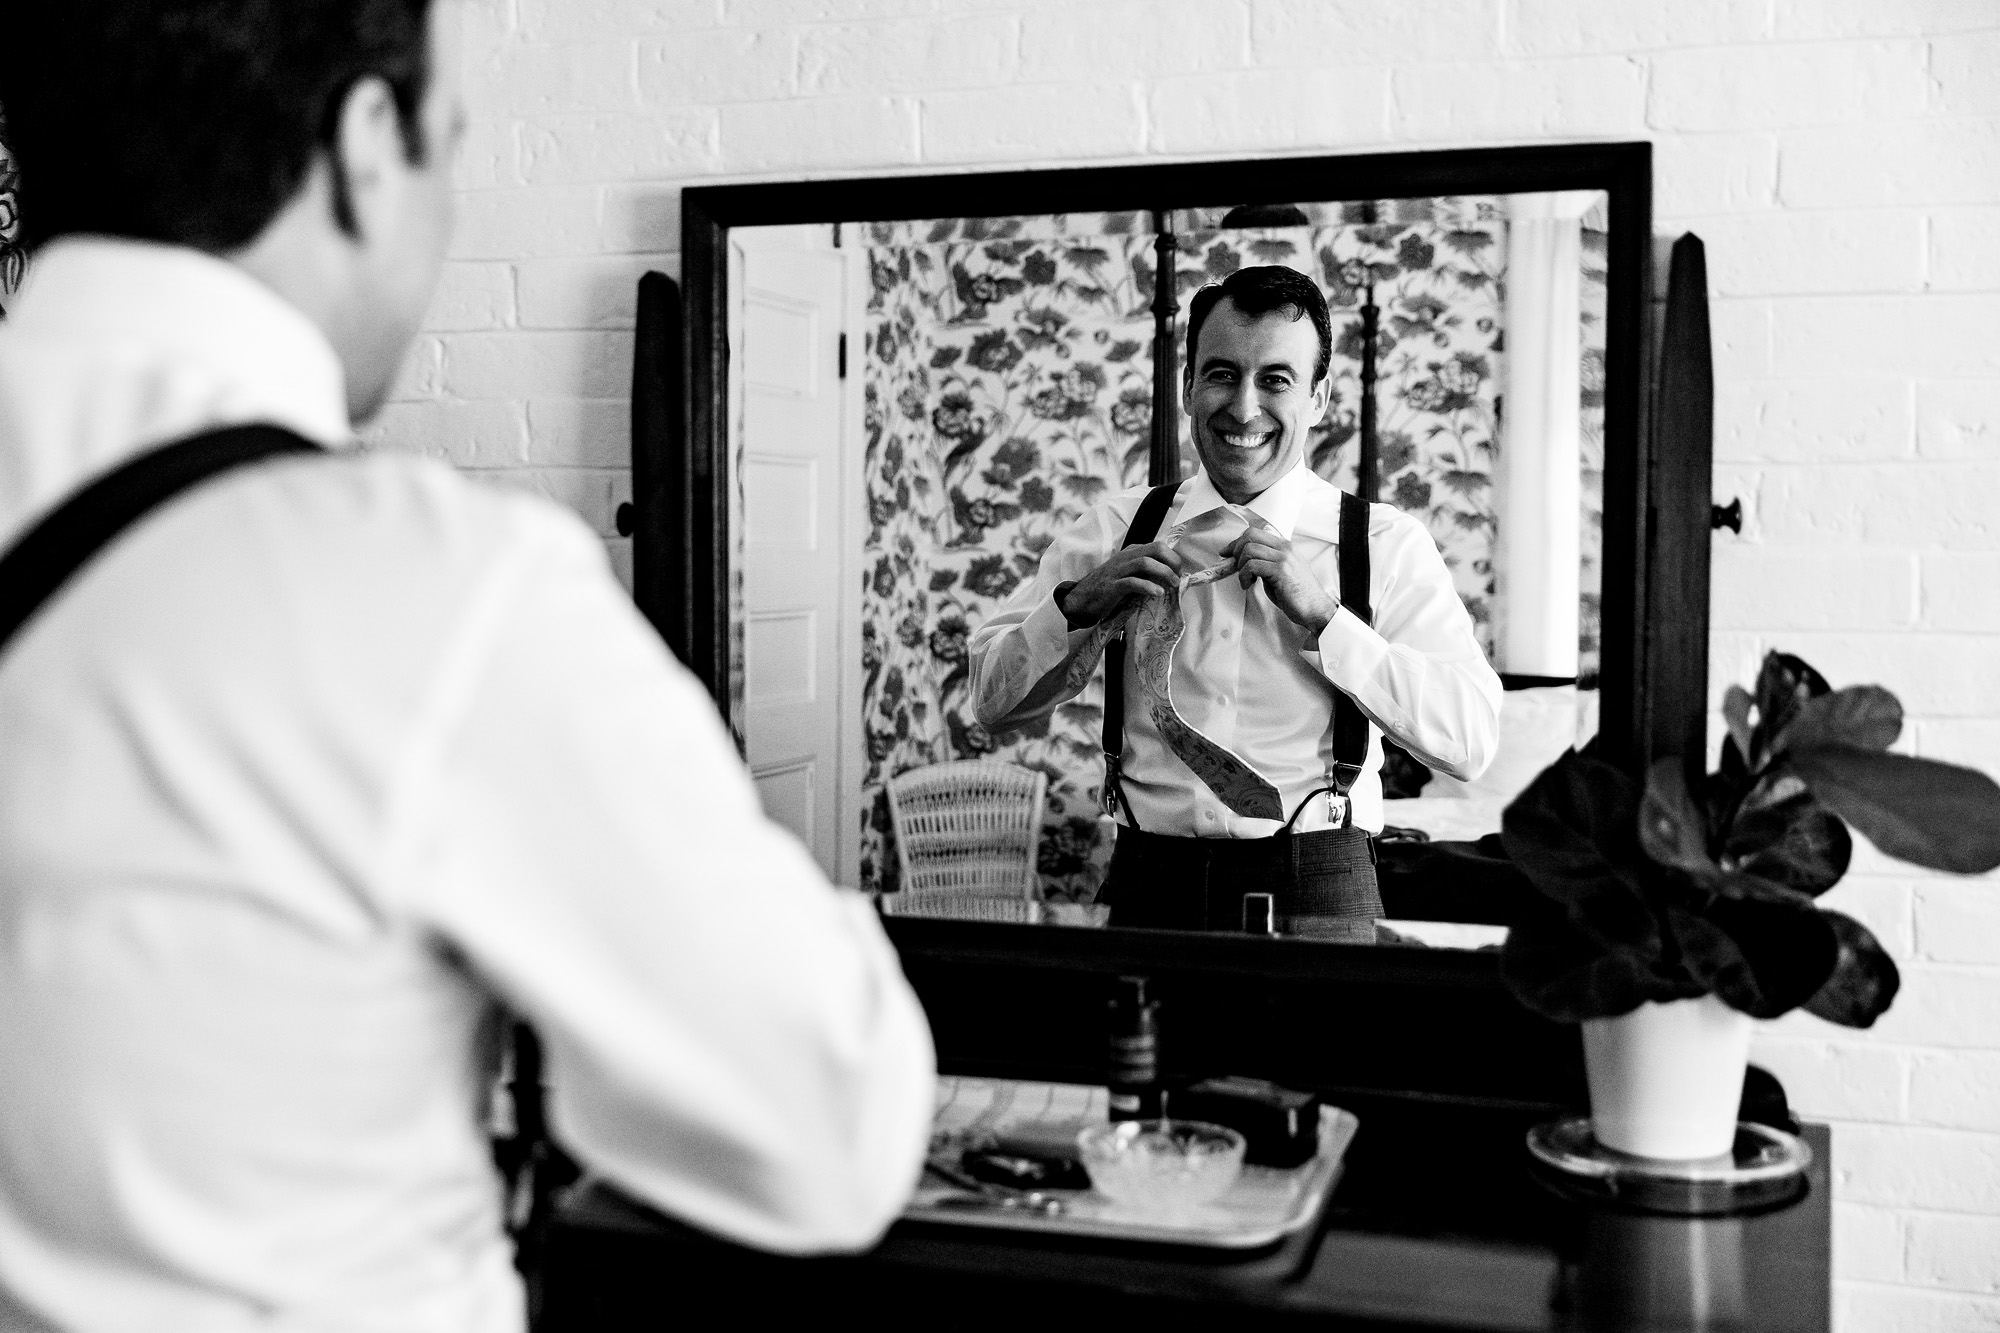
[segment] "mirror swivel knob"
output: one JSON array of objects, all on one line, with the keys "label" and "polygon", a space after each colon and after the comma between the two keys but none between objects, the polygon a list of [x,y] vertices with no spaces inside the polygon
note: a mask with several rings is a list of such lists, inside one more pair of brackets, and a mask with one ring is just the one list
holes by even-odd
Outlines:
[{"label": "mirror swivel knob", "polygon": [[614,527],[620,537],[630,537],[634,530],[634,509],[630,501],[618,504],[614,513]]},{"label": "mirror swivel knob", "polygon": [[1733,498],[1727,506],[1711,504],[1710,517],[1712,530],[1726,527],[1740,535],[1742,530],[1743,510],[1740,498]]}]

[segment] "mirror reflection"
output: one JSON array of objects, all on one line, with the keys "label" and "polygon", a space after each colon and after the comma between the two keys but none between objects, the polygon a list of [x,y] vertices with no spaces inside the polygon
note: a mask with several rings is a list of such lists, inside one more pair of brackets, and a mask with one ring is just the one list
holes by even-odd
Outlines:
[{"label": "mirror reflection", "polygon": [[[947,872],[989,898],[977,911],[994,919],[1099,920],[1114,831],[1103,807],[1102,672],[1063,704],[1006,730],[982,724],[973,694],[971,637],[1031,585],[1056,539],[1092,506],[1147,481],[1159,384],[1153,345],[1160,234],[1169,233],[1174,270],[1173,450],[1184,478],[1200,464],[1181,394],[1190,298],[1241,269],[1282,264],[1308,277],[1329,307],[1330,368],[1298,451],[1312,475],[1406,515],[1434,546],[1478,650],[1503,681],[1493,761],[1460,777],[1372,731],[1353,820],[1389,840],[1470,841],[1498,830],[1500,810],[1537,770],[1595,730],[1605,311],[1605,196],[1577,192],[1219,206],[1185,210],[737,228],[730,231],[730,413],[735,651],[730,708],[770,811],[801,834],[836,880],[891,894],[943,871],[925,862],[926,838],[991,853]],[[923,827],[890,786],[894,777],[969,759],[1015,765],[1033,791],[993,799],[992,829]],[[1491,943],[1498,929],[1427,924],[1396,932],[1438,943]],[[1189,592],[1188,637],[1215,632]]]}]

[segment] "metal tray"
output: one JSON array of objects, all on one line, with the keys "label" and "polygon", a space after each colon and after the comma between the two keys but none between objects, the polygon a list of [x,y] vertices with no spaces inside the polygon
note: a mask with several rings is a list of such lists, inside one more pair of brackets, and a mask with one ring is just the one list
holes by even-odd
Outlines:
[{"label": "metal tray", "polygon": [[[1169,1222],[1124,1214],[1110,1199],[1090,1190],[1047,1190],[1044,1195],[1060,1200],[1064,1211],[1053,1215],[1026,1208],[978,1204],[961,1189],[926,1176],[902,1214],[906,1221],[1229,1250],[1253,1250],[1273,1244],[1316,1221],[1340,1175],[1344,1153],[1359,1124],[1356,1116],[1340,1108],[1322,1107],[1318,1154],[1294,1169],[1246,1166],[1231,1191],[1184,1221]],[[939,1079],[933,1148],[951,1149],[1003,1130],[1053,1136],[1106,1121],[1106,1093],[1102,1087],[965,1077]]]}]

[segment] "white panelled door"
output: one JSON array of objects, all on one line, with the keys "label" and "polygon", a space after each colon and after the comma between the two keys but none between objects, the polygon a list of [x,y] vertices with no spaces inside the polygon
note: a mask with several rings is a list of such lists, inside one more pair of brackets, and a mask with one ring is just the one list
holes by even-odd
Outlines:
[{"label": "white panelled door", "polygon": [[843,553],[857,538],[844,516],[847,398],[841,376],[841,342],[847,298],[846,257],[836,249],[767,248],[754,239],[732,256],[738,274],[737,345],[734,350],[743,592],[744,718],[746,757],[768,815],[796,833],[835,882],[856,882],[844,826],[856,819],[844,792],[842,747],[861,719],[844,717],[843,646],[853,636],[858,663],[857,595],[842,582],[855,563]]}]

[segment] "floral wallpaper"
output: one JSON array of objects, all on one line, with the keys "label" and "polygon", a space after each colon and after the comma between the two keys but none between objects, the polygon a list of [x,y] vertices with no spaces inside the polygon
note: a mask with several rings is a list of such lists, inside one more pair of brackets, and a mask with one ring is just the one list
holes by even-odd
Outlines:
[{"label": "floral wallpaper", "polygon": [[[25,252],[21,247],[20,222],[18,202],[19,176],[7,147],[4,116],[0,116],[0,299],[10,294],[19,286],[25,264]],[[0,318],[5,318],[4,302],[0,302]]]},{"label": "floral wallpaper", "polygon": [[1041,871],[1051,896],[1089,898],[1108,852],[1097,823],[1102,694],[1098,683],[1042,721],[1001,741],[972,719],[966,646],[970,631],[1034,572],[1053,535],[1106,493],[1145,481],[1151,412],[1150,235],[1134,231],[1132,215],[1069,219],[1074,235],[1060,235],[1053,220],[974,219],[868,227],[872,281],[863,339],[868,537],[864,550],[863,689],[865,748],[861,885],[891,890],[896,872],[883,784],[890,775],[921,764],[992,754],[1043,771],[1049,779]]},{"label": "floral wallpaper", "polygon": [[1582,234],[1581,308],[1582,356],[1580,387],[1582,408],[1581,453],[1581,542],[1579,682],[1594,689],[1601,665],[1601,614],[1604,468],[1605,464],[1605,364],[1608,308],[1607,253],[1608,237],[1602,219],[1586,218]]},{"label": "floral wallpaper", "polygon": [[[1101,684],[1023,732],[995,738],[971,718],[966,638],[1035,568],[1052,535],[1105,493],[1145,481],[1151,416],[1154,235],[1146,213],[864,223],[872,281],[864,324],[867,538],[863,561],[863,887],[893,889],[896,872],[884,784],[890,775],[918,765],[989,754],[1045,772],[1050,784],[1040,872],[1050,897],[1088,900],[1101,880],[1110,838],[1099,820]],[[1335,316],[1334,396],[1309,445],[1311,466],[1334,483],[1352,488],[1358,452],[1361,310],[1371,283],[1379,314],[1377,409],[1381,498],[1423,519],[1436,539],[1487,648],[1493,594],[1491,472],[1501,408],[1505,222],[1497,199],[1426,199],[1304,206],[1304,225],[1228,230],[1197,210],[1177,215],[1176,282],[1184,305],[1176,345],[1184,344],[1186,296],[1246,264],[1287,263],[1319,281]],[[1595,391],[1596,434],[1586,425],[1586,462],[1602,472],[1602,233],[1596,248],[1595,378],[1586,364],[1586,405]],[[1594,636],[1594,527],[1586,526],[1590,626]],[[1178,422],[1184,473],[1195,465],[1184,418]],[[1586,347],[1593,331],[1586,298]]]}]

